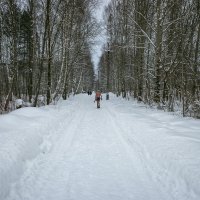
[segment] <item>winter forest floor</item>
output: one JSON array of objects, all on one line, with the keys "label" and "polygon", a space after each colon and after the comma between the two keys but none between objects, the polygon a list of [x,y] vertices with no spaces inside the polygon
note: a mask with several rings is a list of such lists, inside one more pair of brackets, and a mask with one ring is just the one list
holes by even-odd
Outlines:
[{"label": "winter forest floor", "polygon": [[111,94],[109,101],[103,100],[100,109],[96,109],[96,105],[93,101],[95,97],[82,94],[60,102],[55,106],[48,106],[41,108],[23,108],[6,115],[0,116],[0,200],[7,200],[130,200],[200,200],[200,121],[195,119],[178,117],[162,111],[148,109],[133,101],[126,101]]}]

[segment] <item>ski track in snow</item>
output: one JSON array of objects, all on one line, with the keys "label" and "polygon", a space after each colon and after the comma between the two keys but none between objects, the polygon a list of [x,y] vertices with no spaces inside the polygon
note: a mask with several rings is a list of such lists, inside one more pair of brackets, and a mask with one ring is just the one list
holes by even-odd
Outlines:
[{"label": "ski track in snow", "polygon": [[107,200],[196,200],[200,199],[200,160],[199,156],[200,152],[200,129],[199,120],[189,119],[185,119],[159,111],[147,109],[139,105],[134,102],[122,100],[111,95],[110,100],[101,102],[101,108],[97,110],[93,101],[93,96],[82,95],[75,96],[72,102],[64,101],[57,108],[57,114],[58,120],[51,124],[49,134],[44,136],[44,140],[40,147],[42,152],[32,160],[26,160],[25,169],[19,180],[13,182],[6,200]]}]

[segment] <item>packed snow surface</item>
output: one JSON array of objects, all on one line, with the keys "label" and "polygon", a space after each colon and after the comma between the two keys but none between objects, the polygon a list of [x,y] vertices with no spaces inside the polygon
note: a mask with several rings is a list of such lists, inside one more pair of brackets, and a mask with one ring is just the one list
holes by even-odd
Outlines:
[{"label": "packed snow surface", "polygon": [[41,108],[23,108],[6,115],[0,116],[0,200],[100,200],[200,200],[200,121],[190,118],[184,118],[160,111],[148,109],[143,105],[133,101],[127,101],[110,94],[110,100],[101,100],[101,108],[97,110],[94,97],[82,94],[70,98],[66,101],[62,101],[58,104]]}]

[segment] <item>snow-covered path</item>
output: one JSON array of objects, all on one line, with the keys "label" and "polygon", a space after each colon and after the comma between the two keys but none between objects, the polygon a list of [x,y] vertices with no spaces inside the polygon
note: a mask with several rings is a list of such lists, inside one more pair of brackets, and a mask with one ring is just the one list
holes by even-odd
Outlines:
[{"label": "snow-covered path", "polygon": [[96,109],[95,105],[93,101],[94,96],[80,95],[74,98],[71,102],[65,101],[58,105],[54,115],[56,112],[57,121],[52,122],[51,127],[54,127],[49,134],[45,135],[42,143],[40,146],[42,153],[38,154],[33,160],[26,161],[24,171],[18,180],[13,183],[6,200],[107,200],[196,200],[200,198],[200,124],[198,120],[179,118],[160,111],[153,111],[142,107],[133,102],[124,101],[111,96],[111,100],[107,101],[102,101],[101,109]]}]

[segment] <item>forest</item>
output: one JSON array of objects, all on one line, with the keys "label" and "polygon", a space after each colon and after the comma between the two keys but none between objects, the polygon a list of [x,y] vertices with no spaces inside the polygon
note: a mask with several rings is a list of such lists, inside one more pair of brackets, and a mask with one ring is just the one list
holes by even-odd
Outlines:
[{"label": "forest", "polygon": [[97,33],[97,23],[92,14],[96,5],[95,0],[47,0],[43,1],[39,0],[27,0],[22,2],[17,0],[1,0],[0,3],[0,112],[3,113],[11,111],[17,107],[16,102],[17,99],[22,99],[26,106],[39,106],[49,104],[57,101],[61,97],[65,100],[70,93],[79,93],[83,88],[92,88],[94,80],[94,68],[91,59],[91,47],[92,41]]},{"label": "forest", "polygon": [[[104,92],[110,92],[128,99],[132,98],[149,106],[155,106],[166,111],[173,112],[178,110],[182,116],[200,117],[200,0],[111,0],[104,12],[104,22],[101,28],[93,14],[98,7],[99,0],[25,0],[23,3],[17,0],[0,0],[0,113],[8,112],[16,108],[15,99],[22,99],[28,105],[35,106],[46,105],[56,102],[61,96],[64,100],[71,94],[75,94],[89,89],[93,90],[97,87]],[[95,73],[94,65],[92,61],[92,47],[95,37],[100,33],[100,29],[106,29],[107,39],[103,47],[98,67],[98,77]],[[98,86],[94,85],[97,80]]]},{"label": "forest", "polygon": [[182,116],[190,116],[200,118],[200,22],[200,1],[198,0],[138,0],[111,0],[105,12],[104,16],[108,38],[107,42],[104,46],[104,50],[100,60],[99,67],[100,80],[105,91],[113,91],[118,95],[123,95],[123,97],[132,96],[139,102],[171,112],[179,110]]}]

